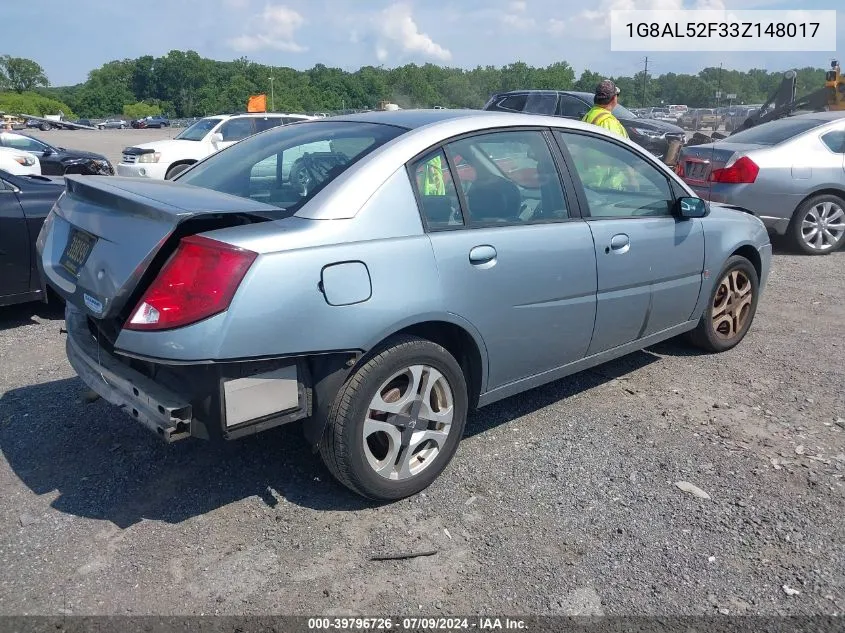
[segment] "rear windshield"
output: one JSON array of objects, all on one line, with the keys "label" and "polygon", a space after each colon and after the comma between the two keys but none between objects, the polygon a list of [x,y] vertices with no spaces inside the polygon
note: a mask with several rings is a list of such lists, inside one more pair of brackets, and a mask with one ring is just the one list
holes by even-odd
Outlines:
[{"label": "rear windshield", "polygon": [[222,119],[216,118],[206,118],[198,121],[178,134],[175,138],[181,140],[200,141],[218,124],[222,121]]},{"label": "rear windshield", "polygon": [[819,126],[825,123],[825,121],[812,118],[783,119],[762,124],[732,135],[727,140],[732,143],[746,143],[772,146],[783,142]]},{"label": "rear windshield", "polygon": [[176,178],[180,182],[262,202],[294,213],[324,187],[358,160],[407,130],[387,125],[357,122],[327,121],[310,121],[274,128],[247,138],[211,156]]}]

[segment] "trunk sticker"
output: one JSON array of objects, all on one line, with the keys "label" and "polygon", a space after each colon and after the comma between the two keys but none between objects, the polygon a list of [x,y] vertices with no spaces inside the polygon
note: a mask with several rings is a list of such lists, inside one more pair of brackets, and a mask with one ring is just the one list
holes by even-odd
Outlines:
[{"label": "trunk sticker", "polygon": [[85,305],[93,312],[97,314],[101,314],[103,310],[103,304],[99,301],[93,297],[84,292],[83,297]]}]

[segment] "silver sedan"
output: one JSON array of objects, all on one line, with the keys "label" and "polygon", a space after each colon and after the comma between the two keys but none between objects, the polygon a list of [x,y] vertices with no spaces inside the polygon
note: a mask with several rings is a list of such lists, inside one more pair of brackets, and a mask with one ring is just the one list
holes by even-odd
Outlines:
[{"label": "silver sedan", "polygon": [[214,154],[171,181],[70,176],[38,239],[41,268],[50,285],[67,300],[68,360],[90,388],[168,441],[189,437],[233,439],[292,422],[302,422],[306,437],[338,480],[363,496],[392,500],[416,493],[434,481],[456,453],[469,411],[682,334],[711,353],[730,350],[748,333],[770,268],[771,244],[762,222],[750,214],[705,203],[659,160],[631,142],[579,121],[532,115],[442,109],[367,113],[298,123],[257,134]]},{"label": "silver sedan", "polygon": [[845,112],[822,112],[794,116],[757,126],[710,144],[685,147],[680,154],[677,171],[699,196],[709,200],[732,204],[748,209],[760,217],[772,232],[787,236],[793,245],[806,254],[819,255],[829,254],[845,244]]}]

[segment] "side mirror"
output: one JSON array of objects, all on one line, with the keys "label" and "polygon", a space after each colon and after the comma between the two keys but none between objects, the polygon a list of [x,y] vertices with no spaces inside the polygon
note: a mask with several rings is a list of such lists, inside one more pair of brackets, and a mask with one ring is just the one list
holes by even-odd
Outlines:
[{"label": "side mirror", "polygon": [[45,148],[42,153],[43,156],[48,156],[52,154],[53,152],[51,148]]},{"label": "side mirror", "polygon": [[709,211],[706,201],[700,198],[694,197],[681,197],[676,202],[676,214],[683,218],[701,218],[706,216]]},{"label": "side mirror", "polygon": [[216,146],[218,144],[222,142],[223,142],[223,137],[222,133],[218,132],[217,132],[213,134],[212,134],[210,139],[212,144]]}]

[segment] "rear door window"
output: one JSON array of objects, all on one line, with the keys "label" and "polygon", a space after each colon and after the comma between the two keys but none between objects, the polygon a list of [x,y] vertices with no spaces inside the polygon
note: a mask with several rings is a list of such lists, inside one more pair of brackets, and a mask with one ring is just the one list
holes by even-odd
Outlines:
[{"label": "rear door window", "polygon": [[570,95],[562,94],[560,98],[557,111],[559,116],[561,116],[569,118],[580,119],[586,114],[590,107],[583,101]]},{"label": "rear door window", "polygon": [[443,150],[436,150],[415,161],[410,167],[414,185],[416,189],[420,203],[420,209],[428,230],[433,231],[464,226],[464,222],[457,191]]},{"label": "rear door window", "polygon": [[255,132],[257,133],[282,125],[283,121],[282,117],[255,117]]},{"label": "rear door window", "polygon": [[455,157],[460,156],[457,177],[461,184],[468,207],[468,220],[471,225],[503,226],[563,220],[569,217],[566,199],[557,169],[546,139],[542,133],[534,131],[507,131],[486,133],[454,141],[448,145],[448,151]]},{"label": "rear door window", "polygon": [[224,142],[233,142],[238,141],[250,136],[254,133],[253,118],[249,117],[242,117],[240,118],[234,118],[227,121],[222,125],[219,131],[222,134]]},{"label": "rear door window", "polygon": [[556,111],[557,103],[558,98],[556,94],[529,94],[524,108],[524,112],[529,113],[545,115],[554,115]]}]

